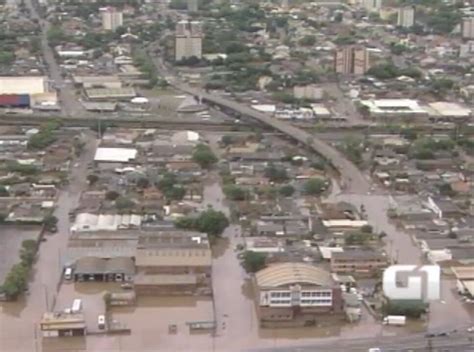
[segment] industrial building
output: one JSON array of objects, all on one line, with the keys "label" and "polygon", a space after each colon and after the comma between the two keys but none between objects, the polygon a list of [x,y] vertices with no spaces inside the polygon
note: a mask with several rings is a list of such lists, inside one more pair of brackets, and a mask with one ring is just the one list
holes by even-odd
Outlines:
[{"label": "industrial building", "polygon": [[427,118],[428,114],[427,110],[420,106],[416,100],[408,99],[375,99],[373,100],[361,100],[360,104],[368,109],[370,117],[377,119],[391,120],[396,119],[408,119],[410,120],[414,118]]},{"label": "industrial building", "polygon": [[7,108],[26,108],[35,107],[43,105],[57,105],[57,95],[55,91],[51,90],[47,77],[41,76],[2,76],[0,79],[0,107]]},{"label": "industrial building", "polygon": [[202,57],[202,41],[203,37],[202,28],[201,22],[194,21],[190,22],[186,21],[181,21],[176,24],[175,43],[175,60],[180,61],[187,58],[194,57],[201,59]]},{"label": "industrial building", "polygon": [[75,313],[53,312],[49,312],[44,314],[40,322],[40,329],[42,333],[43,337],[52,337],[75,336],[82,336],[86,335],[86,326],[85,319],[83,314]]},{"label": "industrial building", "polygon": [[211,294],[211,274],[212,256],[207,235],[199,232],[177,231],[161,232],[158,236],[141,236],[137,245],[136,260],[137,275],[134,282],[137,295],[174,295]]},{"label": "industrial building", "polygon": [[295,326],[311,325],[326,319],[331,315],[336,315],[343,312],[343,304],[340,286],[333,281],[329,272],[312,265],[304,263],[287,262],[283,263],[273,264],[255,274],[254,282],[260,323],[261,327]]},{"label": "industrial building", "polygon": [[132,258],[124,257],[117,257],[108,259],[95,257],[84,257],[77,260],[74,266],[74,274],[73,276],[75,281],[113,281],[117,282],[128,281],[132,281],[135,271],[135,267]]}]

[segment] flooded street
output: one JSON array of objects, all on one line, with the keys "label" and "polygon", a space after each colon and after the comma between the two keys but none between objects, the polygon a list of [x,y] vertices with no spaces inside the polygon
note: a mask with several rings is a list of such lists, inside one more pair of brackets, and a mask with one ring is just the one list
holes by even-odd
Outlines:
[{"label": "flooded street", "polygon": [[62,271],[60,258],[66,247],[70,228],[68,212],[76,206],[81,191],[86,187],[87,163],[92,160],[95,152],[96,142],[95,137],[89,136],[78,167],[71,171],[70,184],[62,190],[57,201],[55,215],[59,220],[57,225],[58,229],[57,234],[46,235],[47,241],[41,243],[38,255],[37,261],[34,265],[29,286],[30,294],[16,302],[6,302],[1,304],[0,321],[0,351],[5,352],[41,351],[38,324],[44,312],[53,310],[58,288],[58,284]]}]

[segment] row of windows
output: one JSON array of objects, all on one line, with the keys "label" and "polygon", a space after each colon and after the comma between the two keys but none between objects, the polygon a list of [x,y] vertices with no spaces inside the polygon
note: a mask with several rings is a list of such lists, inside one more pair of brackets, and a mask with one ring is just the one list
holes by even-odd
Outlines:
[{"label": "row of windows", "polygon": [[142,252],[140,252],[146,256],[183,256],[187,257],[196,256],[204,256],[208,255],[209,252],[205,250],[204,251],[190,250],[164,250],[166,251],[160,250],[146,250],[148,251]]},{"label": "row of windows", "polygon": [[271,292],[270,294],[272,298],[287,297],[291,297],[291,292]]},{"label": "row of windows", "polygon": [[271,300],[270,303],[271,305],[276,304],[282,304],[289,305],[290,303],[290,301],[288,300]]},{"label": "row of windows", "polygon": [[302,305],[306,304],[317,305],[328,305],[332,304],[332,300],[330,299],[302,299],[301,302]]},{"label": "row of windows", "polygon": [[332,295],[332,293],[327,291],[320,292],[318,291],[314,292],[316,291],[303,291],[301,295],[303,297],[331,297]]}]

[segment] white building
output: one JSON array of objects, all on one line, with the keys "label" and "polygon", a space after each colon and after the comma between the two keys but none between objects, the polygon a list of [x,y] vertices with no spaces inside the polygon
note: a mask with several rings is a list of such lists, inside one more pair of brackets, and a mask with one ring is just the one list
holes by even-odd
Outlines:
[{"label": "white building", "polygon": [[47,77],[43,76],[4,76],[0,78],[0,94],[27,94],[32,95],[45,93],[49,91],[48,86],[48,82]]},{"label": "white building", "polygon": [[407,6],[405,7],[399,8],[398,11],[397,26],[408,28],[413,26],[415,22],[415,7],[413,6]]},{"label": "white building", "polygon": [[373,100],[361,100],[360,103],[367,108],[371,117],[388,119],[395,118],[401,118],[405,117],[409,118],[420,117],[427,117],[428,113],[425,109],[420,106],[416,100],[408,99],[375,99]]},{"label": "white building", "polygon": [[382,7],[382,0],[363,0],[363,5],[366,10],[370,12],[378,12]]},{"label": "white building", "polygon": [[110,31],[114,31],[119,27],[123,25],[123,13],[115,8],[113,7],[107,7],[100,10],[102,19],[102,29]]},{"label": "white building", "polygon": [[195,57],[201,60],[202,56],[202,27],[201,22],[194,21],[190,22],[186,21],[181,21],[176,24],[175,43],[175,60],[179,61],[186,58]]},{"label": "white building", "polygon": [[474,37],[474,17],[466,17],[468,18],[463,18],[462,23],[462,37],[466,39],[473,39]]}]

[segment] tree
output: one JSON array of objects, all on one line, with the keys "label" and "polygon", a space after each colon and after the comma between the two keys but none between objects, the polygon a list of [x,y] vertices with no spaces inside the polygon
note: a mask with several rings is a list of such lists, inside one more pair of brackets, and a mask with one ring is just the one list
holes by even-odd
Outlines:
[{"label": "tree", "polygon": [[304,193],[308,195],[320,195],[326,188],[326,181],[322,179],[318,178],[310,178],[304,185]]},{"label": "tree", "polygon": [[247,191],[240,187],[235,185],[225,185],[223,189],[224,193],[228,199],[235,201],[241,201],[245,200],[247,195]]},{"label": "tree", "polygon": [[288,178],[287,172],[285,168],[280,166],[277,166],[273,164],[271,164],[265,169],[264,173],[266,177],[272,182],[280,183],[286,181]]},{"label": "tree", "polygon": [[66,39],[66,37],[64,33],[60,27],[55,25],[50,27],[47,33],[47,37],[49,42],[52,46],[55,46],[59,44]]},{"label": "tree", "polygon": [[399,76],[399,71],[397,67],[391,63],[386,63],[382,64],[376,65],[370,68],[367,72],[368,75],[373,76],[379,79],[383,80],[388,79],[392,79],[398,76]]},{"label": "tree", "polygon": [[0,65],[9,65],[13,63],[15,59],[15,54],[12,52],[4,51],[0,51]]},{"label": "tree", "polygon": [[128,198],[121,196],[115,201],[115,205],[118,210],[123,211],[130,210],[134,208],[135,206],[135,202],[132,200]]},{"label": "tree", "polygon": [[108,190],[105,195],[105,199],[109,201],[113,201],[117,199],[120,195],[118,192],[112,190]]},{"label": "tree", "polygon": [[0,197],[8,197],[9,195],[9,193],[5,186],[1,185],[0,186]]},{"label": "tree", "polygon": [[313,35],[305,35],[301,40],[300,38],[299,44],[303,46],[313,46],[316,42],[316,37]]},{"label": "tree", "polygon": [[202,144],[198,144],[195,148],[195,149],[192,156],[193,161],[200,165],[203,169],[208,169],[219,160],[217,158],[215,155],[207,145]]},{"label": "tree", "polygon": [[175,226],[179,228],[185,229],[196,230],[205,233],[209,235],[211,240],[213,240],[221,235],[225,228],[229,225],[229,221],[225,215],[225,214],[220,211],[217,211],[213,209],[209,209],[203,212],[202,212],[196,217],[184,217],[179,219],[175,222]]},{"label": "tree", "polygon": [[367,234],[371,234],[373,231],[373,227],[370,225],[366,225],[362,226],[360,230],[362,230],[360,231]]},{"label": "tree", "polygon": [[87,180],[89,184],[89,185],[93,185],[94,184],[99,180],[99,176],[94,174],[91,174],[87,176]]},{"label": "tree", "polygon": [[144,189],[149,187],[149,181],[146,177],[142,177],[137,180],[136,184],[138,188]]},{"label": "tree", "polygon": [[262,269],[266,266],[266,255],[263,253],[256,252],[250,251],[245,251],[243,254],[242,262],[242,266],[243,266],[247,273],[254,273]]},{"label": "tree", "polygon": [[43,220],[43,224],[48,231],[53,231],[56,227],[58,222],[58,218],[53,215],[47,215]]},{"label": "tree", "polygon": [[422,300],[388,300],[384,306],[382,307],[385,314],[388,315],[403,315],[414,318],[419,318],[422,314],[426,312],[428,304],[423,302]]},{"label": "tree", "polygon": [[284,185],[279,189],[279,193],[285,197],[290,197],[294,194],[295,190],[293,186],[289,185]]},{"label": "tree", "polygon": [[233,136],[229,135],[225,135],[221,138],[221,142],[224,146],[228,146],[233,143],[233,138],[234,140]]}]

